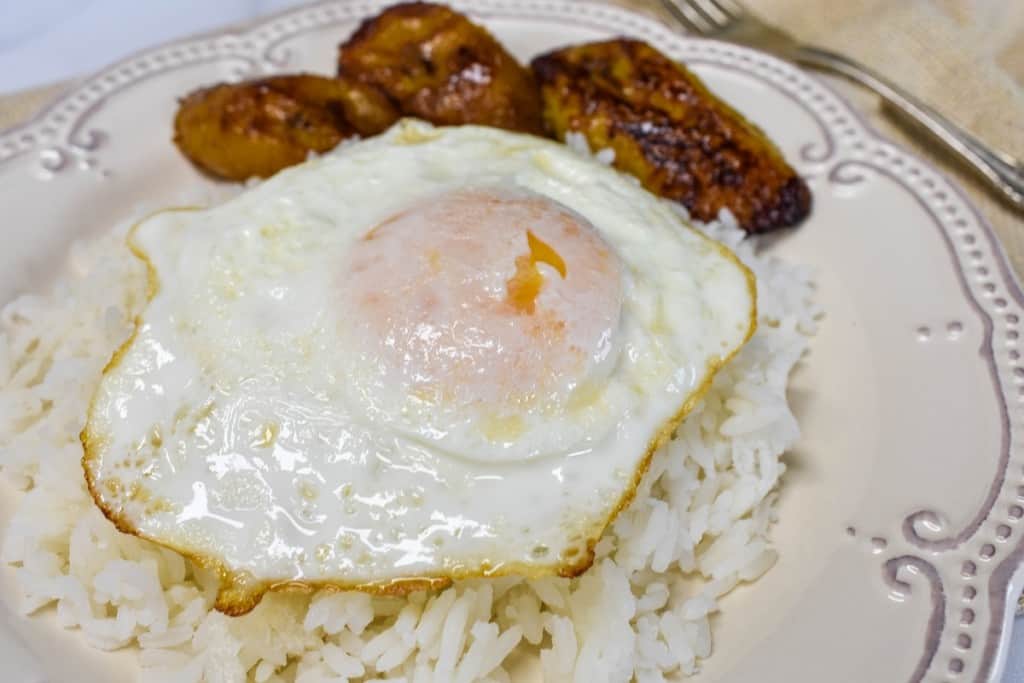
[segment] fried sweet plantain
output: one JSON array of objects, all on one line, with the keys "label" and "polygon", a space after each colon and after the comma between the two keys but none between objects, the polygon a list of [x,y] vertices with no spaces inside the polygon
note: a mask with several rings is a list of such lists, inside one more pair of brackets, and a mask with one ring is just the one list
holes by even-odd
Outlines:
[{"label": "fried sweet plantain", "polygon": [[559,49],[533,59],[532,68],[541,86],[545,123],[551,133],[563,141],[569,132],[583,133],[592,149],[611,148],[615,153],[615,166],[638,177],[648,190],[683,204],[694,218],[705,222],[716,218],[721,208],[729,208],[745,231],[757,233],[796,224],[809,213],[811,201],[809,189],[763,132],[715,95],[690,71],[641,41],[620,39]]},{"label": "fried sweet plantain", "polygon": [[370,136],[383,132],[400,118],[400,114],[385,94],[376,88],[352,79],[344,78],[330,78],[308,75],[291,75],[267,78],[262,81],[272,88],[302,102],[319,106],[338,114],[361,136]]},{"label": "fried sweet plantain", "polygon": [[425,2],[412,2],[393,6],[363,23],[339,50],[338,72],[340,76],[353,78],[381,89],[397,104],[404,114],[416,116],[439,125],[479,124],[542,135],[540,99],[532,75],[491,34],[462,15],[444,6]]},{"label": "fried sweet plantain", "polygon": [[175,120],[174,142],[190,160],[207,173],[230,180],[244,180],[253,176],[267,177],[286,167],[304,161],[310,152],[324,152],[333,148],[344,139],[357,134],[370,135],[383,131],[398,118],[399,114],[384,95],[361,83],[309,75],[290,75],[262,79],[236,84],[221,84],[193,92],[181,101]]}]

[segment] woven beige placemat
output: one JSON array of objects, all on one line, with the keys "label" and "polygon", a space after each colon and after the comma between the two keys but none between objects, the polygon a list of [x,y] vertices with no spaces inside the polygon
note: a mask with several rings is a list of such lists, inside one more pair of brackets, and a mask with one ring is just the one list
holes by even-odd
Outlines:
[{"label": "woven beige placemat", "polygon": [[0,97],[0,130],[19,124],[30,117],[49,102],[60,95],[66,89],[71,87],[74,83],[59,83]]},{"label": "woven beige placemat", "polygon": [[[854,0],[827,2],[823,0],[745,0],[745,4],[767,20],[785,27],[806,41],[841,51],[876,68],[976,134],[980,139],[1024,159],[1024,2],[1017,0]],[[948,159],[943,152],[895,127],[882,113],[877,98],[855,86],[823,76],[853,103],[867,119],[887,136],[913,149],[955,178],[996,229],[1018,274],[1024,274],[1024,219],[993,200],[976,179]],[[57,84],[0,98],[0,130],[23,121],[72,84]],[[607,0],[666,18],[657,0]]]}]

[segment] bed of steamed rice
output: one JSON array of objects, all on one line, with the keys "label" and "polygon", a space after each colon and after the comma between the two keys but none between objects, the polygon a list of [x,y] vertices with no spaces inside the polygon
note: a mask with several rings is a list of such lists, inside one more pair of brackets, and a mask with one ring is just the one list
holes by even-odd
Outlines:
[{"label": "bed of steamed rice", "polygon": [[4,536],[1,560],[14,569],[26,614],[54,604],[60,625],[78,629],[93,647],[109,649],[137,646],[144,680],[181,683],[254,681],[310,683],[373,680],[437,683],[511,680],[510,654],[538,654],[545,681],[669,681],[695,673],[712,648],[710,616],[736,584],[757,579],[777,558],[769,540],[784,452],[798,439],[798,427],[786,401],[787,375],[806,349],[817,316],[809,271],[758,255],[727,214],[705,230],[734,249],[758,276],[760,327],[750,342],[718,376],[704,400],[653,459],[636,497],[597,546],[597,562],[579,579],[511,579],[464,581],[440,593],[381,599],[360,593],[271,594],[250,615],[230,619],[211,609],[217,581],[176,553],[116,531],[93,504],[82,483],[80,433],[88,401],[111,354],[130,330],[128,322],[143,302],[144,272],[124,246],[124,230],[72,247],[66,272],[47,295],[24,296],[4,307],[0,319],[0,465],[5,476],[23,491]]}]

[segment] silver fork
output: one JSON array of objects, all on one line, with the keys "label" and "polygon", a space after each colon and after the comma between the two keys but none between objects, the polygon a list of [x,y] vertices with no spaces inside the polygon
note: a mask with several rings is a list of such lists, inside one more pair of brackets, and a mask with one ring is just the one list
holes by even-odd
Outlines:
[{"label": "silver fork", "polygon": [[692,32],[707,37],[749,46],[772,54],[792,62],[842,75],[874,91],[890,106],[890,111],[917,129],[927,133],[974,169],[987,184],[1018,210],[1024,210],[1024,164],[1005,153],[993,150],[927,105],[877,73],[847,57],[818,47],[799,43],[795,38],[777,27],[767,24],[746,10],[735,0],[661,0],[663,4],[679,22]]}]

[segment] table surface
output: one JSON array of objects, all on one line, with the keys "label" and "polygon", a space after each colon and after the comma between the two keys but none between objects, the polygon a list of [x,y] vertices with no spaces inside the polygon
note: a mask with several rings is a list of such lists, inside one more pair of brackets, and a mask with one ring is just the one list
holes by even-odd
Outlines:
[{"label": "table surface", "polygon": [[[260,16],[301,4],[304,0],[219,0],[215,3],[204,0],[158,0],[142,3],[131,0],[34,0],[30,3],[7,3],[0,24],[0,119],[8,121],[18,115],[28,115],[32,108],[59,91],[59,86],[39,93],[34,97],[10,97],[17,91],[45,86],[87,74],[137,50],[176,38],[215,29],[225,25],[242,23]],[[1003,683],[1024,683],[1024,617],[1018,617]],[[638,4],[640,0],[625,0],[625,4]]]}]

